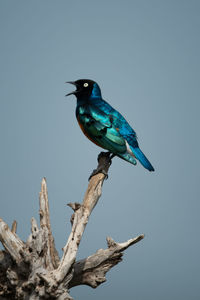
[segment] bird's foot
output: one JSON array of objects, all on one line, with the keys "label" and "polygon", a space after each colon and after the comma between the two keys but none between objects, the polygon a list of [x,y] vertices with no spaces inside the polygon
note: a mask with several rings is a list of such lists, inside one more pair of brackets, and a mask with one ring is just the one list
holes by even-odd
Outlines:
[{"label": "bird's foot", "polygon": [[98,168],[96,169],[94,169],[89,177],[88,181],[90,181],[91,178],[96,175],[100,173],[104,174],[105,176],[106,181],[108,178],[108,174],[104,169]]},{"label": "bird's foot", "polygon": [[98,156],[98,165],[96,169],[94,169],[90,176],[88,180],[90,180],[93,176],[97,174],[102,173],[105,175],[105,179],[108,179],[108,169],[112,163],[112,158],[116,155],[109,152],[101,152]]}]

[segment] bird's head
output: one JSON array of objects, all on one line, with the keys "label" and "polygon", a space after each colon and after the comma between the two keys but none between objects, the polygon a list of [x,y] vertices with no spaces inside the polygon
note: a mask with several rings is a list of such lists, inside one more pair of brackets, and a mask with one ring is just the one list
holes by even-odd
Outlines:
[{"label": "bird's head", "polygon": [[72,81],[66,82],[76,86],[76,90],[66,95],[67,96],[71,95],[75,95],[77,98],[78,99],[89,99],[101,97],[101,92],[99,87],[97,83],[92,80],[86,79],[81,79],[76,81]]}]

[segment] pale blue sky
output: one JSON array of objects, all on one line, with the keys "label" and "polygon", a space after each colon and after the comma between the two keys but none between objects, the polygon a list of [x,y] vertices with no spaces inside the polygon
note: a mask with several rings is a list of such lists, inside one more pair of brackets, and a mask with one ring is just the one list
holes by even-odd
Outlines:
[{"label": "pale blue sky", "polygon": [[104,98],[124,115],[138,134],[140,146],[155,167],[155,173],[149,173],[139,164],[135,167],[115,157],[111,166],[109,180],[105,183],[102,196],[90,219],[80,247],[78,257],[83,258],[106,246],[105,239],[108,235],[119,241],[123,241],[142,233],[146,235],[144,240],[126,251],[123,262],[110,271],[107,276],[108,281],[95,290],[82,286],[71,290],[72,296],[76,299],[98,300],[103,299],[170,300],[197,300],[200,294],[199,231],[200,224],[199,181],[200,153],[199,130],[199,101],[200,5],[200,1],[168,0],[96,1],[92,0],[56,1],[47,0],[21,1],[0,0],[0,97],[1,101],[0,120],[1,141],[0,172],[0,182],[1,216],[10,226],[14,219],[18,220],[18,233],[25,241],[30,231],[30,218],[38,215],[38,194],[42,177],[46,176],[48,185],[52,225],[57,247],[60,253],[70,231],[70,210],[65,204],[69,202],[81,201],[87,186],[87,179],[91,171],[96,165],[96,157],[100,150],[83,136],[77,124],[74,112],[76,103],[74,97],[64,98],[65,94],[72,91],[72,87],[64,84],[65,81],[87,78],[95,80],[99,83]]}]

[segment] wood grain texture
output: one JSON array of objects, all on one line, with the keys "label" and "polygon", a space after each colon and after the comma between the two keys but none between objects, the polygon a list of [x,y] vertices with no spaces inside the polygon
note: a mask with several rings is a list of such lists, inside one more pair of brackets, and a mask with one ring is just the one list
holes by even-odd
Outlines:
[{"label": "wood grain texture", "polygon": [[0,251],[0,299],[29,299],[33,300],[44,299],[73,300],[69,293],[70,289],[78,285],[87,285],[93,288],[97,287],[102,283],[106,281],[105,275],[110,269],[122,260],[123,252],[127,248],[143,239],[144,235],[133,238],[123,243],[117,243],[110,237],[107,238],[108,249],[100,249],[92,255],[86,258],[76,262],[76,258],[81,239],[88,222],[91,213],[98,202],[102,192],[102,187],[111,163],[110,154],[102,152],[98,158],[97,174],[91,177],[83,200],[81,204],[76,202],[67,204],[74,210],[71,220],[71,232],[63,249],[63,254],[61,259],[59,259],[51,229],[47,188],[46,179],[42,178],[41,189],[39,196],[40,210],[39,208],[40,222],[40,227],[34,218],[31,219],[31,233],[25,243],[16,235],[17,223],[15,220],[13,223],[11,231],[7,224],[0,218],[0,240],[6,251]]}]

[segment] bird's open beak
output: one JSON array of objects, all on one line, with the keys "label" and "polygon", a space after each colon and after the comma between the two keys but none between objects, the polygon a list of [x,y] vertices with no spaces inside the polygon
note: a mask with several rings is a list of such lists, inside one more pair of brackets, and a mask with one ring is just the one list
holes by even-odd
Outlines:
[{"label": "bird's open beak", "polygon": [[[65,96],[74,95],[76,94],[78,90],[77,90],[75,91],[74,91],[65,95]],[[76,86],[77,88],[77,84],[76,83],[72,81],[69,81],[65,83],[69,83]]]}]

